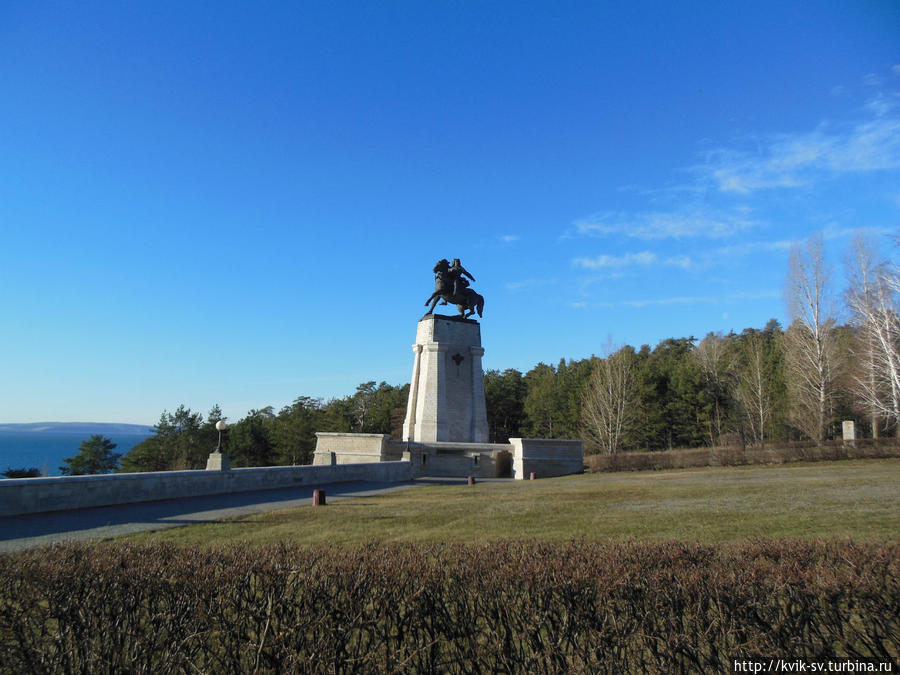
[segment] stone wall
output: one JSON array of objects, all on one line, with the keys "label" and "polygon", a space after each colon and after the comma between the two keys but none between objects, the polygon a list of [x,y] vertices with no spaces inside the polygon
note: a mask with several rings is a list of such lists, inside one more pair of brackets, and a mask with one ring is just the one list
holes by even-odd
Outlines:
[{"label": "stone wall", "polygon": [[376,463],[362,463],[321,466],[289,466],[234,469],[230,471],[180,471],[16,479],[0,479],[0,516],[4,516],[188,497],[350,481],[402,482],[413,480],[413,467],[409,461],[395,461],[381,462]]},{"label": "stone wall", "polygon": [[511,477],[512,456],[510,444],[436,442],[430,443],[417,443],[397,441],[388,441],[388,448],[395,448],[394,453],[400,452],[399,456],[412,462],[417,475],[437,477]]},{"label": "stone wall", "polygon": [[456,477],[508,477],[527,480],[533,472],[537,478],[560,476],[581,473],[584,469],[582,441],[550,439],[510,439],[510,444],[451,442],[412,442],[391,440],[387,434],[321,433],[317,434],[317,445],[313,460],[316,465],[340,465],[346,462],[378,462],[404,460],[411,461],[413,476]]},{"label": "stone wall", "polygon": [[317,442],[313,458],[313,466],[352,463],[363,463],[388,461],[392,459],[399,459],[399,454],[395,457],[388,457],[387,446],[391,436],[384,434],[374,434],[323,432],[316,432]]},{"label": "stone wall", "polygon": [[539,478],[559,476],[582,473],[584,469],[584,464],[582,440],[534,439],[511,438],[510,443],[512,447],[513,461],[512,475],[515,479],[528,479],[532,472]]}]

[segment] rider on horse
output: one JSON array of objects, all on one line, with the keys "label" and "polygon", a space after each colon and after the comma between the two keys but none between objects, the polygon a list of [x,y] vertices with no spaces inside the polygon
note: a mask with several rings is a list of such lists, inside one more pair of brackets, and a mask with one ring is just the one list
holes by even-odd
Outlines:
[{"label": "rider on horse", "polygon": [[475,278],[462,266],[459,258],[454,258],[448,272],[453,282],[453,296],[459,296],[470,284],[464,277],[466,276],[474,282]]},{"label": "rider on horse", "polygon": [[[457,297],[461,295],[470,284],[465,278],[466,276],[473,281],[476,279],[462,266],[459,258],[454,258],[452,265],[448,266],[447,260],[443,259],[436,264],[434,271],[438,279],[443,272],[446,276],[446,278],[452,282],[452,289],[446,289],[451,291],[453,297]],[[440,304],[444,305],[449,304],[445,298]]]},{"label": "rider on horse", "polygon": [[469,283],[465,277],[475,281],[475,277],[463,267],[459,258],[455,258],[452,265],[445,259],[439,260],[433,269],[435,276],[435,291],[425,304],[427,306],[431,304],[430,314],[439,300],[441,305],[456,304],[462,317],[464,314],[466,318],[476,312],[480,316],[484,301],[481,295],[469,288]]}]

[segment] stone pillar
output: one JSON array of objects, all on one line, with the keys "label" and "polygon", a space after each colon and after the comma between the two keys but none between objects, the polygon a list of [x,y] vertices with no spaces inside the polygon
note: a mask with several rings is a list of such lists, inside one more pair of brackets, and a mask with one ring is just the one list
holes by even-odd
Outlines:
[{"label": "stone pillar", "polygon": [[846,443],[855,443],[855,425],[854,421],[847,420],[842,422],[842,431],[843,441]]},{"label": "stone pillar", "polygon": [[208,457],[206,470],[226,471],[230,471],[230,460],[226,453],[218,452],[213,451]]},{"label": "stone pillar", "polygon": [[410,440],[414,437],[415,433],[418,393],[419,376],[421,365],[421,358],[423,346],[415,343],[412,347],[414,354],[414,360],[413,371],[407,409],[402,431],[402,440]]},{"label": "stone pillar", "polygon": [[483,373],[481,359],[484,351],[481,346],[480,325],[476,321],[429,314],[418,322],[413,371],[406,417],[403,428],[403,440],[417,442],[487,442],[488,438]]},{"label": "stone pillar", "polygon": [[489,438],[486,408],[486,400],[484,386],[484,380],[482,364],[483,348],[474,346],[470,348],[471,362],[471,375],[473,410],[471,428],[472,442],[488,442]]}]

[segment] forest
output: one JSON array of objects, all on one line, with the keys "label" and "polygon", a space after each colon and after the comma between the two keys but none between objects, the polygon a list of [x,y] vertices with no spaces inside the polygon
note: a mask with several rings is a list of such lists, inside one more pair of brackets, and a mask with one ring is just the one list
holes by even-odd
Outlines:
[{"label": "forest", "polygon": [[[834,295],[832,272],[825,260],[822,235],[816,235],[791,250],[784,292],[792,323],[786,328],[773,318],[764,326],[726,334],[712,332],[699,339],[693,336],[663,339],[655,347],[605,344],[600,355],[550,364],[539,363],[526,373],[513,369],[486,371],[485,391],[491,442],[504,443],[511,437],[583,438],[586,454],[728,445],[757,446],[803,440],[819,443],[840,437],[842,420],[855,420],[858,438],[897,435],[900,410],[900,270],[893,260],[880,258],[872,241],[857,234],[845,263],[846,290],[840,298]],[[399,440],[410,386],[371,381],[360,384],[352,395],[326,400],[302,396],[277,411],[272,406],[252,411],[228,428],[222,444],[236,467],[311,463],[317,431],[388,433]],[[182,405],[173,412],[163,411],[152,435],[123,456],[120,471],[149,471],[202,468],[217,442],[216,422],[224,417],[217,405],[205,416]]]}]

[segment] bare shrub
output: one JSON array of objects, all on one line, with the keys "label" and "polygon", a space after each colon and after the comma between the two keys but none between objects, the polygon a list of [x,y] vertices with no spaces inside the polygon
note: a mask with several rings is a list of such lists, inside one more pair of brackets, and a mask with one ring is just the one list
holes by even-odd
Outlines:
[{"label": "bare shrub", "polygon": [[760,541],[732,546],[668,543],[504,543],[486,545],[372,545],[354,549],[272,546],[255,548],[181,549],[163,545],[69,545],[0,556],[0,662],[6,672],[409,672],[725,672],[733,659],[789,654],[794,658],[865,657],[897,661],[900,641],[900,544]]},{"label": "bare shrub", "polygon": [[849,444],[838,441],[825,442],[819,445],[809,442],[797,442],[762,448],[744,448],[740,446],[726,446],[714,448],[692,448],[653,452],[623,452],[612,456],[603,454],[591,455],[584,458],[588,473],[619,471],[674,469],[709,466],[731,466],[761,464],[777,464],[801,461],[831,461],[847,459],[858,459],[900,457],[900,443],[895,439],[861,439]]}]

